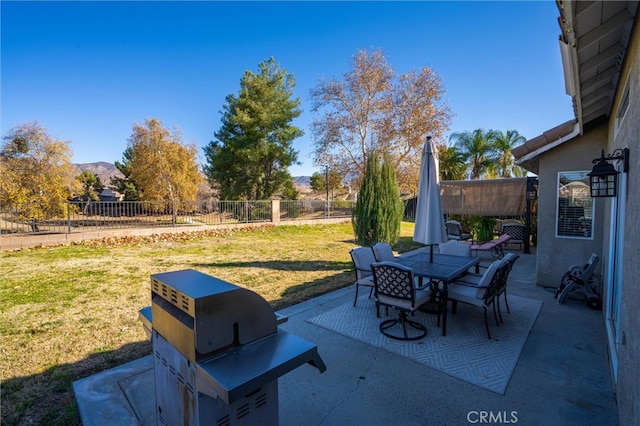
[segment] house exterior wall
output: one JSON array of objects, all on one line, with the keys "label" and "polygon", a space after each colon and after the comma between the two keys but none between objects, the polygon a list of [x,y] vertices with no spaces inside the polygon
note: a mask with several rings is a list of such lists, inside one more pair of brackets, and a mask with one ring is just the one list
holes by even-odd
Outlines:
[{"label": "house exterior wall", "polygon": [[607,136],[607,126],[605,122],[590,131],[560,145],[552,150],[540,155],[539,160],[538,240],[537,253],[536,284],[545,287],[558,287],[565,272],[569,270],[572,265],[583,265],[593,252],[602,257],[603,225],[603,203],[596,199],[593,215],[594,226],[592,239],[561,237],[556,237],[556,217],[558,198],[558,172],[591,170],[593,159],[599,156],[600,151],[606,146]]},{"label": "house exterior wall", "polygon": [[[600,269],[604,291],[603,321],[607,331],[610,359],[618,409],[619,425],[637,425],[640,418],[640,317],[640,79],[640,14],[636,4],[627,2],[627,11],[633,13],[634,21],[625,50],[619,76],[614,76],[615,94],[612,107],[607,116],[581,124],[582,135],[554,146],[547,151],[526,159],[525,163],[537,170],[539,181],[538,241],[537,254],[536,283],[542,286],[557,287],[563,274],[571,264],[583,262],[593,251],[601,256]],[[591,170],[593,159],[599,157],[601,148],[607,154],[613,154],[615,150],[629,148],[629,172],[621,175],[627,182],[626,190],[620,190],[616,198],[597,198],[594,207],[594,240],[555,238],[558,171]],[[590,101],[589,93],[578,93],[581,102],[576,104],[583,113],[594,106],[583,104]],[[614,275],[618,278],[615,282],[620,292],[619,305],[611,303]],[[628,108],[623,120],[618,115],[629,87]],[[592,35],[606,30],[613,20],[590,30]],[[528,151],[523,150],[520,159],[530,152],[535,154],[538,148],[532,143]],[[569,25],[576,25],[575,16],[571,15]],[[604,6],[592,1],[594,10]],[[619,322],[612,321],[616,312],[619,312]],[[579,72],[575,63],[570,63],[572,70]],[[575,34],[575,26],[567,30]],[[626,23],[623,32],[630,31]],[[619,264],[612,254],[618,254]],[[546,139],[544,145],[554,142]],[[610,231],[618,229],[615,236]],[[565,2],[571,6],[575,2]],[[570,13],[573,7],[567,7]],[[617,211],[616,217],[611,216]]]},{"label": "house exterior wall", "polygon": [[[628,147],[630,151],[629,171],[627,175],[628,185],[627,192],[624,196],[626,200],[625,214],[622,276],[623,280],[621,302],[620,335],[624,336],[617,349],[618,361],[618,369],[616,391],[619,414],[619,424],[624,425],[637,424],[640,414],[640,340],[640,191],[639,187],[640,179],[640,23],[637,17],[623,66],[609,125],[610,138],[606,152],[612,153],[614,149]],[[627,80],[629,85],[629,107],[627,114],[617,130],[615,116],[618,110]],[[604,250],[608,245],[608,228],[605,233]]]}]

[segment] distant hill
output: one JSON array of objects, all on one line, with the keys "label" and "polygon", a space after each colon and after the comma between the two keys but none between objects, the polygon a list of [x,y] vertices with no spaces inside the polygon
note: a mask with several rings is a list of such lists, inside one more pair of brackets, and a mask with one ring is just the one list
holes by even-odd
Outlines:
[{"label": "distant hill", "polygon": [[76,168],[79,170],[78,174],[84,171],[88,171],[92,172],[98,176],[103,185],[108,186],[110,185],[112,177],[119,177],[121,178],[125,176],[116,168],[114,164],[105,162],[97,162],[93,163],[75,164]]},{"label": "distant hill", "polygon": [[298,177],[293,177],[294,184],[300,185],[303,186],[310,187],[310,176],[296,176]]},{"label": "distant hill", "polygon": [[[123,178],[125,176],[116,168],[114,164],[106,162],[95,162],[93,163],[74,164],[81,174],[81,172],[86,170],[95,173],[100,179],[104,186],[109,186],[113,176]],[[304,193],[310,191],[310,176],[296,176],[298,177],[293,177],[294,185],[300,192]]]},{"label": "distant hill", "polygon": [[299,176],[295,177],[292,177],[293,181],[294,187],[298,192],[301,199],[303,199],[312,196],[313,191],[311,190],[310,183],[310,176]]}]

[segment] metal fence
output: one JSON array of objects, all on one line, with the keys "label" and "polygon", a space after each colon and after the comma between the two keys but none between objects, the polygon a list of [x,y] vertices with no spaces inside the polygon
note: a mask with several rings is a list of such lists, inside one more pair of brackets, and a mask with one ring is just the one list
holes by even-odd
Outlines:
[{"label": "metal fence", "polygon": [[70,202],[57,206],[53,209],[29,204],[0,206],[0,231],[3,235],[10,234],[68,233],[110,229],[157,227],[169,227],[247,223],[265,223],[274,222],[274,202],[279,204],[279,221],[350,217],[355,203],[351,201],[331,201],[328,209],[326,201],[320,200],[232,201],[211,200],[205,201],[183,202],[176,206],[169,202],[146,202],[130,201]]},{"label": "metal fence", "polygon": [[323,200],[318,200],[307,199],[303,200],[286,200],[280,201],[280,220],[283,221],[291,220],[312,219],[336,218],[345,217],[351,217],[355,202],[351,201],[337,200],[329,201],[327,210],[327,202]]},{"label": "metal fence", "polygon": [[[327,200],[306,199],[300,200],[230,201],[217,200],[184,202],[175,207],[169,202],[111,201],[69,202],[55,207],[55,214],[52,209],[30,204],[0,206],[0,231],[2,235],[85,232],[110,229],[189,226],[249,223],[262,223],[325,219],[330,218],[351,218],[355,205],[355,201],[332,200],[327,204]],[[404,221],[415,222],[415,203],[408,199],[405,203]],[[523,219],[519,216],[508,218]],[[275,202],[280,208],[274,208]]]}]

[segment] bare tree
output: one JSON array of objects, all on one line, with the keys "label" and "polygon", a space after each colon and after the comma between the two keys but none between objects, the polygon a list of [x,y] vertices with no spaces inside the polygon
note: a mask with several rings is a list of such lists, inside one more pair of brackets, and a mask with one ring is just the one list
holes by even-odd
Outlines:
[{"label": "bare tree", "polygon": [[427,134],[439,140],[448,128],[451,112],[442,99],[444,92],[440,79],[434,71],[427,67],[412,71],[398,76],[387,62],[383,50],[361,51],[353,57],[351,70],[344,74],[344,80],[333,79],[321,80],[315,88],[311,90],[312,109],[317,115],[311,126],[314,142],[315,165],[329,164],[332,169],[340,171],[347,181],[359,182],[365,170],[368,152],[376,150],[387,154],[395,169],[400,187],[408,191],[415,191],[419,174],[421,153]]}]

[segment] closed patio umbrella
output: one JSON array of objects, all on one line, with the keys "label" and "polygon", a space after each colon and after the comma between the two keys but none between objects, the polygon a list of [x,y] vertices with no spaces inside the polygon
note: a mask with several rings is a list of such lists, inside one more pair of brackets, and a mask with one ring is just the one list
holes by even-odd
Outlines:
[{"label": "closed patio umbrella", "polygon": [[430,261],[433,261],[433,245],[445,242],[447,238],[440,191],[439,176],[439,165],[437,149],[430,136],[428,136],[422,153],[421,168],[418,188],[417,211],[416,209],[414,236],[413,240],[430,246]]}]

